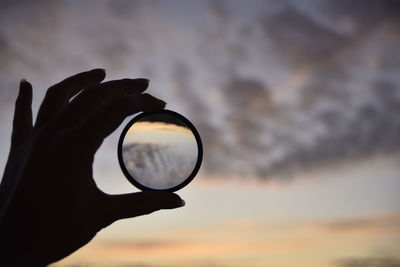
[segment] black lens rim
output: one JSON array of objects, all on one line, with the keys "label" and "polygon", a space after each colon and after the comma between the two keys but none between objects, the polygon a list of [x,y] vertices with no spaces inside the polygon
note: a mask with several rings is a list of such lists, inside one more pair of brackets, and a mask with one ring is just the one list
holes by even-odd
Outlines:
[{"label": "black lens rim", "polygon": [[[117,152],[119,164],[124,175],[132,185],[139,189],[143,191],[162,191],[173,192],[177,191],[181,189],[187,185],[194,179],[198,172],[200,168],[202,162],[203,154],[203,148],[201,139],[199,134],[197,130],[191,122],[186,118],[182,115],[176,112],[169,110],[160,110],[162,111],[150,112],[145,112],[141,113],[128,122],[128,123],[124,128],[121,134],[119,139]],[[124,139],[129,129],[134,123],[143,118],[150,115],[154,115],[156,114],[162,114],[174,116],[183,122],[192,132],[195,138],[197,144],[198,150],[197,160],[194,168],[190,175],[181,183],[171,188],[161,189],[156,189],[150,188],[140,183],[130,174],[125,165],[123,160],[122,153],[122,148]]]}]

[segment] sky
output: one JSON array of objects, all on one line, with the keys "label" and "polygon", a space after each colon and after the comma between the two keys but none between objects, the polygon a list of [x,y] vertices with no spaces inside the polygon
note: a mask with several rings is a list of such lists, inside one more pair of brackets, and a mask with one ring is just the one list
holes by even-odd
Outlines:
[{"label": "sky", "polygon": [[[400,79],[400,5],[394,0],[347,0],[191,1],[65,0],[17,1],[1,0],[0,19],[0,163],[3,167],[8,155],[13,107],[20,78],[25,78],[34,85],[34,116],[49,86],[72,74],[98,67],[105,68],[108,80],[129,77],[150,78],[149,92],[166,101],[168,109],[181,113],[193,123],[200,133],[204,146],[204,159],[199,175],[179,193],[186,202],[184,208],[121,221],[100,232],[91,243],[53,266],[316,266],[400,266],[400,242]],[[117,157],[118,137],[129,118],[108,138],[96,155],[94,173],[97,185],[105,192],[112,194],[137,191],[120,172]]]},{"label": "sky", "polygon": [[196,166],[196,162],[202,158],[198,153],[199,149],[194,135],[191,130],[187,127],[161,121],[145,121],[139,120],[132,124],[122,142],[122,158],[126,169],[134,180],[145,186],[154,189],[169,189],[179,185],[187,179],[189,179]]}]

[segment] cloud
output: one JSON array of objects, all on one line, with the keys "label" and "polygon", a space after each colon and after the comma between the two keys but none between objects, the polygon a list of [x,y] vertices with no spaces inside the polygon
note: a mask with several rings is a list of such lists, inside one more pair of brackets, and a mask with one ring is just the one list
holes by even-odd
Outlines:
[{"label": "cloud", "polygon": [[371,217],[358,218],[346,219],[338,220],[326,223],[320,223],[319,228],[326,230],[337,233],[341,232],[345,233],[349,231],[376,231],[392,233],[397,233],[397,235],[400,235],[400,214],[389,214],[391,215],[386,215]]},{"label": "cloud", "polygon": [[[270,264],[280,266],[308,266],[312,263],[317,262],[318,266],[330,266],[332,262],[338,266],[363,266],[348,264],[363,263],[371,267],[373,263],[377,264],[398,263],[398,258],[386,256],[372,256],[373,254],[363,257],[345,257],[357,251],[366,252],[380,244],[385,246],[387,254],[391,251],[398,251],[398,242],[393,243],[389,240],[397,240],[392,228],[396,223],[399,228],[399,214],[391,214],[382,216],[369,216],[354,220],[340,219],[324,222],[312,220],[272,219],[259,220],[249,217],[225,218],[225,221],[214,221],[206,224],[198,223],[172,228],[167,227],[160,230],[157,225],[149,236],[131,240],[124,230],[120,233],[124,236],[123,241],[116,236],[110,236],[108,240],[100,237],[83,249],[85,253],[76,253],[63,262],[87,262],[93,264],[109,262],[116,265],[121,262],[132,263],[142,262],[154,266],[207,266],[212,263],[219,264],[223,266],[266,266]],[[361,233],[353,231],[360,228]],[[385,267],[391,265],[376,265]]]},{"label": "cloud", "polygon": [[399,267],[400,265],[400,259],[393,257],[375,257],[377,258],[366,257],[364,258],[360,257],[358,258],[357,257],[353,258],[343,259],[336,261],[336,266],[341,267]]},{"label": "cloud", "polygon": [[311,17],[301,13],[293,6],[288,5],[280,12],[272,16],[268,16],[263,20],[262,25],[271,42],[273,43],[276,51],[290,63],[294,67],[299,67],[305,64],[307,65],[321,60],[342,48],[351,39],[347,36],[336,32],[313,21]]},{"label": "cloud", "polygon": [[[177,1],[147,2],[114,1],[75,3],[68,3],[64,1],[22,2],[9,1],[0,12],[0,59],[2,63],[0,74],[0,99],[3,109],[9,109],[14,101],[18,81],[23,76],[34,83],[36,107],[48,86],[71,73],[98,66],[107,68],[111,79],[126,76],[149,76],[151,80],[151,92],[167,100],[169,108],[179,111],[192,120],[202,136],[205,151],[203,170],[210,175],[256,176],[265,179],[272,177],[286,178],[301,170],[317,168],[322,165],[380,153],[398,152],[400,147],[398,136],[400,129],[400,83],[397,77],[400,66],[400,53],[398,49],[398,35],[395,30],[400,23],[396,15],[399,9],[396,1],[307,1],[254,2],[245,5],[239,2],[206,2],[186,3]],[[5,163],[6,152],[1,157]]]},{"label": "cloud", "polygon": [[154,189],[167,189],[177,186],[186,180],[192,172],[196,163],[197,157],[197,148],[196,144],[191,142],[187,143],[164,143],[151,143],[133,142],[123,144],[122,155],[126,168],[129,173],[136,181],[145,186]]}]

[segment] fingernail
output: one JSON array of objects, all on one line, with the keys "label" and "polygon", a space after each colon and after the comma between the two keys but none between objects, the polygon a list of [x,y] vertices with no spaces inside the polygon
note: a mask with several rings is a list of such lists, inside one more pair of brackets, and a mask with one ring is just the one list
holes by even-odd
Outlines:
[{"label": "fingernail", "polygon": [[186,203],[185,202],[182,198],[181,200],[181,207],[185,206]]},{"label": "fingernail", "polygon": [[147,89],[149,85],[149,81],[150,83],[149,79],[143,78],[139,78],[135,80],[139,81],[138,82],[142,83],[145,89]]},{"label": "fingernail", "polygon": [[21,79],[20,82],[20,84],[25,83],[27,83],[27,80],[25,79]]}]

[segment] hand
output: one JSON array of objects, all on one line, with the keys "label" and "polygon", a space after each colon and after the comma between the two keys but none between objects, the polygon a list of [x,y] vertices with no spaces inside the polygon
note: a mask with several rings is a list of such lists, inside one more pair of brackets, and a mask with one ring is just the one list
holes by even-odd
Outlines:
[{"label": "hand", "polygon": [[40,109],[34,126],[32,124],[32,85],[25,80],[21,81],[19,95],[16,102],[10,153],[0,188],[0,266],[30,266],[45,265],[63,258],[89,242],[101,229],[120,219],[139,216],[159,210],[176,208],[184,205],[184,201],[177,195],[172,193],[151,191],[119,195],[108,195],[98,189],[92,175],[92,165],[95,153],[104,139],[118,127],[126,116],[142,111],[156,111],[165,107],[165,102],[146,94],[141,94],[148,88],[148,79],[127,79],[110,81],[101,83],[105,77],[105,71],[100,68],[72,76],[49,88]]}]

